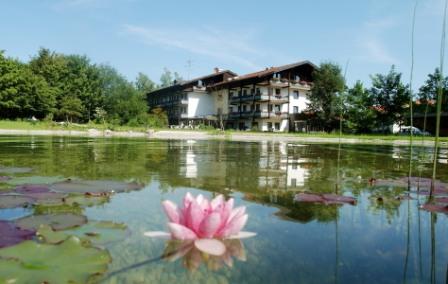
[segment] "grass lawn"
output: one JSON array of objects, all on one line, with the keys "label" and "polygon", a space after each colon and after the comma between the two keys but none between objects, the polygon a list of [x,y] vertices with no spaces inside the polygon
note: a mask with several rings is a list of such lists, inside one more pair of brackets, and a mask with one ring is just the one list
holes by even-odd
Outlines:
[{"label": "grass lawn", "polygon": [[[85,124],[59,124],[54,122],[36,121],[38,122],[26,121],[22,121],[0,120],[0,129],[19,130],[85,130],[85,131],[92,128],[100,130],[109,129],[115,131],[128,131],[143,132],[148,129],[145,127],[118,126],[116,125],[91,123]],[[351,134],[344,134],[340,137],[347,139],[385,140],[409,140],[408,136],[401,135],[361,134],[363,135]],[[226,130],[225,131],[204,129],[202,130],[180,129],[157,129],[155,130],[184,131],[195,131],[206,132],[211,135],[222,135],[231,136],[232,134],[251,135],[260,135],[261,132],[246,131]],[[333,133],[284,133],[262,132],[263,135],[293,136],[300,137],[335,138],[339,138],[339,133]],[[423,139],[426,141],[433,141],[434,137],[427,137],[415,136],[413,140],[417,143]],[[441,137],[440,142],[448,142],[448,137]]]}]

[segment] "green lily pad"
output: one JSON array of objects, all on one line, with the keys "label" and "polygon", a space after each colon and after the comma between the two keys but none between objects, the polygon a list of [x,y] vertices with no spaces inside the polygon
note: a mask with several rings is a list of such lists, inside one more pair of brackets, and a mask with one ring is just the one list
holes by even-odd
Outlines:
[{"label": "green lily pad", "polygon": [[22,218],[15,221],[18,226],[23,229],[32,229],[37,230],[41,224],[45,224],[51,226],[55,230],[63,230],[76,227],[87,223],[87,219],[85,216],[69,213],[62,214],[57,214],[35,215]]},{"label": "green lily pad", "polygon": [[36,201],[33,198],[21,195],[0,195],[0,209],[23,207],[34,203]]},{"label": "green lily pad", "polygon": [[13,177],[12,179],[5,181],[9,184],[13,185],[32,184],[39,184],[41,185],[50,184],[64,180],[64,178],[63,177],[45,176],[24,176],[20,177]]},{"label": "green lily pad", "polygon": [[31,172],[32,170],[32,168],[24,167],[6,167],[0,166],[0,173],[14,174],[27,173]]},{"label": "green lily pad", "polygon": [[83,208],[78,205],[58,204],[56,204],[44,205],[39,204],[34,206],[34,214],[38,215],[55,214],[68,213],[72,213],[77,215],[81,215],[83,212]]},{"label": "green lily pad", "polygon": [[107,250],[91,247],[85,247],[77,237],[70,237],[59,245],[43,244],[32,241],[27,241],[13,247],[5,248],[0,250],[0,282],[5,283],[87,283],[92,282],[93,278],[103,274],[107,271],[111,258]]},{"label": "green lily pad", "polygon": [[90,207],[94,206],[101,205],[109,201],[109,196],[89,196],[82,194],[77,194],[75,195],[71,195],[66,198],[65,199],[64,204],[71,205],[77,205],[83,207]]},{"label": "green lily pad", "polygon": [[37,229],[36,235],[40,241],[49,244],[58,244],[64,241],[69,238],[69,235],[68,235],[61,231],[54,231],[49,225],[43,224],[41,225],[40,225],[38,231]]},{"label": "green lily pad", "polygon": [[84,193],[89,194],[106,193],[123,192],[141,189],[143,185],[133,182],[129,183],[125,182],[105,180],[73,180],[69,179],[62,182],[55,183],[51,186],[52,190],[60,192],[73,193]]},{"label": "green lily pad", "polygon": [[44,225],[40,226],[40,227],[36,234],[43,242],[55,244],[62,242],[71,235],[77,236],[82,240],[95,245],[105,245],[125,239],[128,233],[127,226],[124,224],[107,221],[89,221],[89,223],[75,229],[65,230],[62,232],[54,231],[50,226]]},{"label": "green lily pad", "polygon": [[45,205],[60,205],[64,204],[65,197],[67,197],[67,194],[56,192],[41,192],[37,193],[31,193],[24,195],[30,197],[36,200],[36,204]]}]

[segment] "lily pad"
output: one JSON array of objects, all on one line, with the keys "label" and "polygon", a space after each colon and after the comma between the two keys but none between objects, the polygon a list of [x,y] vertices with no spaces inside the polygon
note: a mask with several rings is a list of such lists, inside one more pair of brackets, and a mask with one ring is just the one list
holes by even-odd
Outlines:
[{"label": "lily pad", "polygon": [[70,179],[62,182],[54,183],[51,187],[54,191],[72,193],[104,193],[123,192],[141,189],[143,185],[133,182],[129,183],[116,181],[100,180],[91,181],[87,180],[70,180]]},{"label": "lily pad", "polygon": [[346,204],[355,205],[356,203],[356,198],[341,195],[333,194],[325,194],[303,193],[298,193],[294,198],[294,200],[298,202],[318,203],[327,204],[325,205],[332,204]]},{"label": "lily pad", "polygon": [[23,207],[34,203],[36,199],[27,196],[19,195],[0,195],[0,209],[10,208]]},{"label": "lily pad", "polygon": [[71,195],[66,198],[65,197],[64,204],[65,204],[73,206],[73,205],[77,205],[83,207],[90,207],[100,205],[105,203],[109,201],[109,196],[93,196],[77,194],[75,195]]},{"label": "lily pad", "polygon": [[6,247],[8,246],[12,246],[24,241],[32,239],[35,234],[35,231],[31,230],[25,230],[17,227],[13,222],[7,221],[0,221],[0,248]]},{"label": "lily pad", "polygon": [[92,247],[85,247],[79,239],[75,237],[71,237],[58,245],[42,244],[32,241],[27,241],[13,247],[5,248],[0,250],[0,282],[7,283],[86,283],[92,281],[92,278],[103,274],[107,271],[111,258],[110,254],[105,250]]},{"label": "lily pad", "polygon": [[6,167],[0,166],[0,173],[15,174],[24,173],[28,173],[32,171],[32,168],[24,167]]},{"label": "lily pad", "polygon": [[50,184],[64,180],[64,178],[63,177],[45,176],[24,176],[20,177],[14,177],[6,182],[9,184],[13,185],[32,184],[39,184],[41,185],[46,184]]},{"label": "lily pad", "polygon": [[448,205],[441,205],[428,203],[421,206],[421,208],[427,211],[432,212],[439,213],[443,213],[448,214]]},{"label": "lily pad", "polygon": [[126,225],[119,223],[115,223],[108,221],[88,221],[90,222],[78,228],[67,230],[62,231],[64,232],[56,232],[49,227],[44,225],[39,228],[37,234],[40,238],[46,242],[53,243],[58,243],[66,239],[71,235],[77,236],[82,240],[86,241],[95,245],[106,245],[118,241],[125,239],[128,232]]},{"label": "lily pad", "polygon": [[9,176],[0,176],[0,181],[7,181],[11,179],[11,177]]},{"label": "lily pad", "polygon": [[36,200],[36,203],[42,205],[60,205],[64,203],[65,197],[67,197],[67,194],[56,192],[40,192],[36,193],[30,193],[24,196],[30,197]]},{"label": "lily pad", "polygon": [[22,194],[41,193],[50,191],[50,189],[47,185],[31,184],[22,184],[24,185],[20,185],[16,186],[14,191],[21,194]]},{"label": "lily pad", "polygon": [[16,223],[20,228],[27,229],[37,230],[41,224],[45,224],[51,226],[54,230],[58,231],[59,230],[63,230],[76,227],[87,223],[87,219],[85,216],[69,213],[63,214],[56,214],[36,215],[30,216],[16,220]]},{"label": "lily pad", "polygon": [[78,215],[81,215],[83,212],[83,208],[78,205],[58,204],[49,204],[45,205],[39,204],[34,206],[34,213],[37,215],[55,214],[70,213]]}]

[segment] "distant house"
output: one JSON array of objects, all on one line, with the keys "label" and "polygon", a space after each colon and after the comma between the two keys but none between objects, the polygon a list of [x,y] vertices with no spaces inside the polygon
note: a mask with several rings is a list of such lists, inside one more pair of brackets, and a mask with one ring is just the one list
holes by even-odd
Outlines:
[{"label": "distant house", "polygon": [[214,73],[187,81],[177,82],[170,86],[156,90],[147,94],[147,100],[150,108],[159,107],[166,111],[170,125],[176,125],[183,126],[194,125],[202,123],[208,119],[214,119],[214,116],[217,112],[215,108],[215,96],[208,91],[209,87],[218,83],[226,81],[229,78],[236,76],[236,74],[228,70],[224,70],[215,69]]},{"label": "distant house", "polygon": [[223,71],[216,69],[215,73],[154,91],[147,95],[149,107],[160,107],[167,111],[170,125],[191,126],[200,123],[212,123],[218,127],[220,123],[227,128],[244,130],[249,129],[264,131],[300,131],[302,122],[299,115],[307,108],[308,100],[308,94],[312,85],[312,73],[316,67],[313,63],[306,61],[277,67],[267,68],[261,71],[240,76],[228,70]]}]

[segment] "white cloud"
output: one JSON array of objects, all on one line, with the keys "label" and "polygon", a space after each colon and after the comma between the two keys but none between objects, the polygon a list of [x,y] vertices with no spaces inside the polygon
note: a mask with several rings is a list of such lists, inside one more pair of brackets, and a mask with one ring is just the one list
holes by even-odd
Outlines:
[{"label": "white cloud", "polygon": [[146,44],[178,49],[205,56],[216,58],[223,61],[230,61],[241,66],[252,69],[262,69],[248,58],[262,55],[259,49],[255,48],[252,43],[251,33],[237,33],[210,28],[196,29],[167,29],[151,28],[132,25],[124,25],[124,31],[125,33],[138,39]]}]

